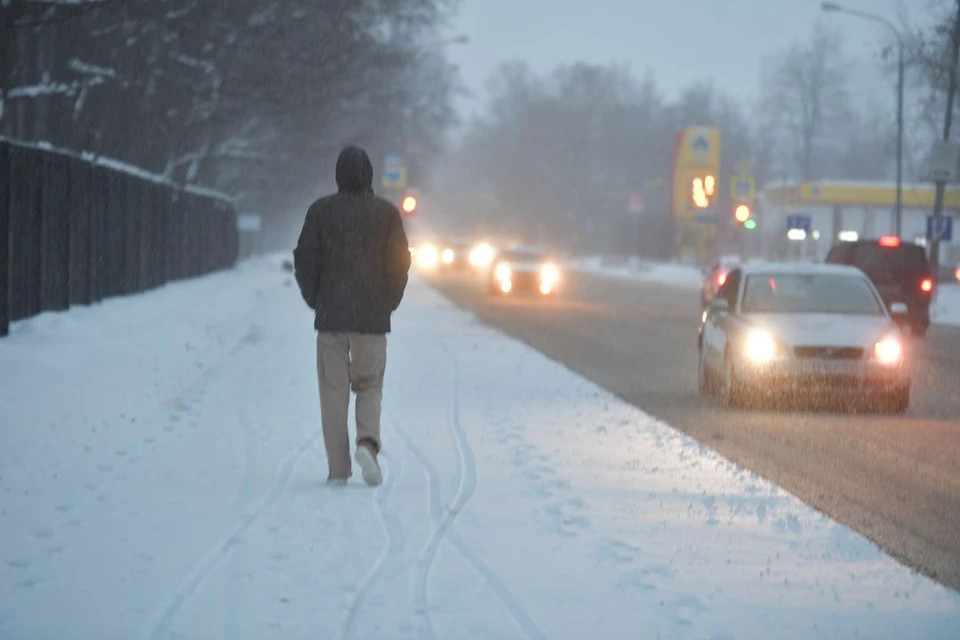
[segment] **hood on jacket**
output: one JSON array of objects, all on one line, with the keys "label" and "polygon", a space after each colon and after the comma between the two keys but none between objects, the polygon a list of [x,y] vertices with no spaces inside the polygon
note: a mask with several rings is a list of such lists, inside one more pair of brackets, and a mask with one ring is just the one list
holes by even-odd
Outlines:
[{"label": "hood on jacket", "polygon": [[372,193],[373,169],[371,161],[367,153],[362,149],[352,146],[344,148],[340,153],[336,165],[336,180],[339,192],[344,193]]}]

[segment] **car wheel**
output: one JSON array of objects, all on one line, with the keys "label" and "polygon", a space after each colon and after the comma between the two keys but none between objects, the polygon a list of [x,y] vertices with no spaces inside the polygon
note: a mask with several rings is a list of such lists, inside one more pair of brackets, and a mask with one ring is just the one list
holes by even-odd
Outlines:
[{"label": "car wheel", "polygon": [[900,415],[906,412],[910,403],[910,387],[904,387],[888,394],[884,399],[884,410],[888,413]]},{"label": "car wheel", "polygon": [[709,370],[704,361],[703,351],[702,348],[698,350],[698,388],[699,394],[703,397],[709,396],[712,390],[712,387]]},{"label": "car wheel", "polygon": [[732,358],[727,354],[724,359],[724,370],[719,390],[719,399],[722,405],[728,408],[735,409],[742,408],[744,403],[744,397],[741,384],[736,379],[734,364]]}]

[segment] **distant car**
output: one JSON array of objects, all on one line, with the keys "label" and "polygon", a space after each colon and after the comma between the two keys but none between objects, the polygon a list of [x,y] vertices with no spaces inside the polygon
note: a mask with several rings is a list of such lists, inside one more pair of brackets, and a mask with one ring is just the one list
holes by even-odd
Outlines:
[{"label": "distant car", "polygon": [[[870,399],[887,412],[902,413],[909,406],[911,382],[902,333],[877,290],[863,272],[854,267],[819,264],[744,265],[733,269],[702,317],[698,339],[698,383],[701,394],[716,394],[725,406],[736,407],[758,400],[809,396],[816,399]],[[894,313],[906,313],[906,304],[894,303]]]},{"label": "distant car", "polygon": [[455,239],[440,244],[439,254],[439,266],[441,271],[446,272],[461,272],[470,269],[470,259],[471,243],[463,240]]},{"label": "distant car", "polygon": [[703,270],[704,278],[701,284],[701,308],[706,308],[715,295],[717,291],[724,283],[730,270],[735,267],[741,262],[739,256],[725,256],[720,258],[709,267]]},{"label": "distant car", "polygon": [[908,313],[901,320],[905,326],[909,326],[915,336],[924,336],[930,325],[930,308],[935,281],[924,248],[918,245],[902,243],[899,237],[882,237],[875,240],[860,240],[853,242],[839,242],[832,247],[826,259],[825,263],[855,266],[862,270],[875,285],[889,310],[895,301],[907,304]]},{"label": "distant car", "polygon": [[521,293],[533,293],[540,296],[549,296],[555,294],[560,284],[560,268],[542,249],[527,247],[516,247],[499,252],[493,263],[489,283],[491,294],[500,296]]}]

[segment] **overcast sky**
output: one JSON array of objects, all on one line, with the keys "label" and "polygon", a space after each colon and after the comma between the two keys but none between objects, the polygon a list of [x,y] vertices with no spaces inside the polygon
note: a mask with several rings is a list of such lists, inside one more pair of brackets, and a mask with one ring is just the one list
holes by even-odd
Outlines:
[{"label": "overcast sky", "polygon": [[[854,67],[862,85],[856,90],[882,92],[894,90],[880,74],[872,57],[885,34],[882,27],[860,19],[820,12],[820,0],[465,0],[452,33],[469,36],[470,44],[450,47],[450,58],[460,67],[463,81],[476,98],[459,104],[465,117],[483,105],[487,77],[502,61],[525,59],[537,72],[546,72],[565,62],[627,63],[637,76],[652,69],[662,91],[671,99],[682,88],[700,80],[712,80],[717,88],[751,103],[758,97],[763,63],[795,39],[806,37],[818,19],[843,29],[848,54],[861,62]],[[918,18],[926,14],[927,0],[844,0],[844,6],[882,14],[896,20],[901,9]]]}]

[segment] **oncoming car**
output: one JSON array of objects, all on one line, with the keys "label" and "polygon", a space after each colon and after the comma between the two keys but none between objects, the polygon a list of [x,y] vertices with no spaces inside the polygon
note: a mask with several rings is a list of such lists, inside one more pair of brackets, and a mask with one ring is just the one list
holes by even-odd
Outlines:
[{"label": "oncoming car", "polygon": [[439,252],[439,266],[442,271],[455,272],[461,272],[469,269],[469,254],[471,247],[469,242],[457,239],[452,239],[440,245]]},{"label": "oncoming car", "polygon": [[489,284],[491,293],[495,295],[506,295],[518,293],[533,293],[542,296],[547,296],[555,294],[560,283],[560,270],[556,263],[550,260],[543,251],[535,248],[518,247],[505,250],[499,253],[493,263]]},{"label": "oncoming car", "polygon": [[[715,394],[725,406],[737,407],[759,400],[812,397],[816,399],[866,399],[884,410],[901,414],[909,405],[911,384],[902,333],[869,278],[855,267],[819,264],[791,265],[747,265],[733,269],[702,317],[698,342],[699,359],[698,381],[701,394]],[[893,304],[893,313],[907,313],[906,304]]]}]

